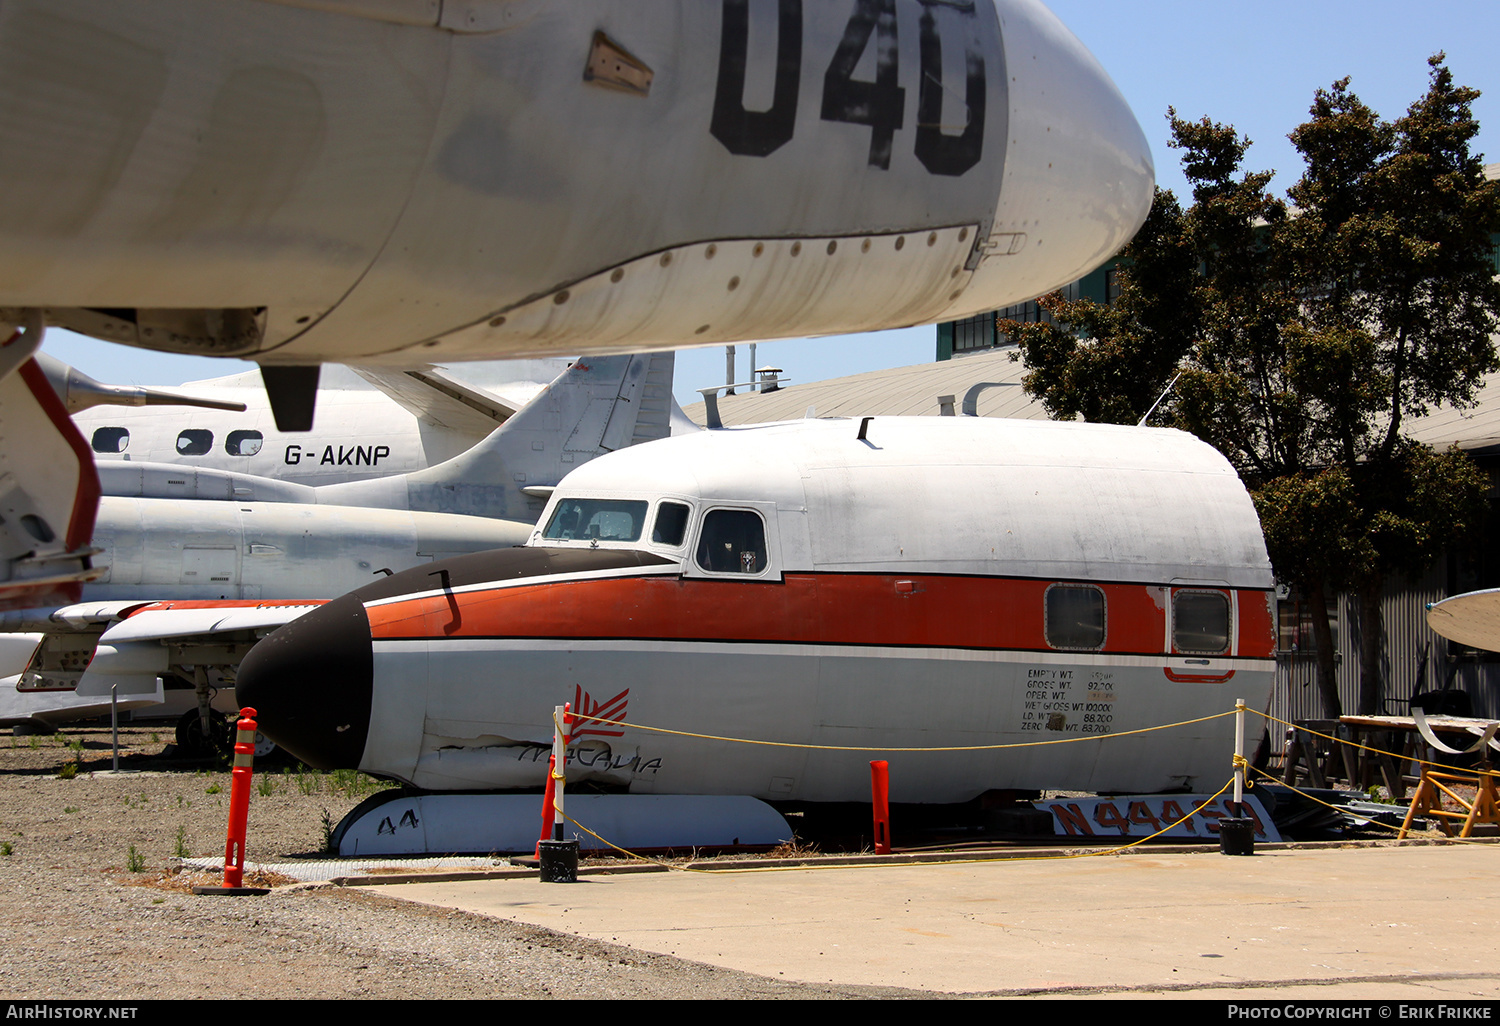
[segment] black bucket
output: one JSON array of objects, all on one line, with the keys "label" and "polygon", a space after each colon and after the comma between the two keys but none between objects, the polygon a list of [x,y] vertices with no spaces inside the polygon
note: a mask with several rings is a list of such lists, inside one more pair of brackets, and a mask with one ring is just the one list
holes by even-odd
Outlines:
[{"label": "black bucket", "polygon": [[1223,817],[1218,822],[1221,855],[1247,856],[1254,854],[1254,820],[1247,817]]},{"label": "black bucket", "polygon": [[540,882],[567,883],[577,882],[577,874],[579,842],[575,840],[544,840],[540,842],[539,853]]}]

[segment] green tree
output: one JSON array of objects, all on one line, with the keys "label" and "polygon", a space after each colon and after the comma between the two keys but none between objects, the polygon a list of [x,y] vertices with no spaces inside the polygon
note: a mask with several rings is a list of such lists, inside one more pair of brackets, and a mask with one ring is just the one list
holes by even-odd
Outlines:
[{"label": "green tree", "polygon": [[1289,136],[1305,160],[1305,172],[1289,191],[1290,205],[1267,192],[1271,174],[1241,171],[1248,142],[1229,126],[1168,116],[1193,192],[1193,205],[1184,212],[1171,192],[1159,191],[1145,226],[1122,254],[1120,297],[1113,307],[1049,296],[1043,302],[1056,324],[1001,324],[1029,367],[1025,385],[1056,416],[1126,423],[1139,421],[1171,384],[1150,422],[1188,429],[1223,452],[1252,488],[1279,580],[1302,586],[1312,600],[1324,713],[1340,714],[1324,596],[1345,588],[1358,596],[1362,631],[1360,711],[1380,711],[1381,588],[1390,573],[1423,573],[1446,544],[1472,529],[1482,514],[1486,481],[1461,452],[1438,453],[1405,437],[1402,424],[1439,403],[1470,406],[1484,377],[1498,365],[1492,339],[1500,304],[1490,253],[1492,235],[1500,231],[1500,186],[1484,178],[1481,158],[1468,149],[1478,129],[1470,108],[1478,92],[1455,85],[1441,54],[1431,58],[1428,92],[1394,122],[1386,123],[1350,92],[1347,78],[1316,94],[1307,121]]}]

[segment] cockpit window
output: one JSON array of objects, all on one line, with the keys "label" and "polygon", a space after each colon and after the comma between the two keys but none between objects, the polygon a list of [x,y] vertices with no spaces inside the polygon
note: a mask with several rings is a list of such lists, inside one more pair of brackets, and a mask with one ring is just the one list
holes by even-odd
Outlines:
[{"label": "cockpit window", "polygon": [[118,453],[123,452],[127,449],[129,442],[129,430],[123,427],[100,427],[92,434],[91,443],[93,451],[100,453]]},{"label": "cockpit window", "polygon": [[698,566],[709,572],[754,574],[763,571],[767,565],[765,533],[764,524],[759,514],[748,510],[720,510],[712,510],[705,517],[696,558]]},{"label": "cockpit window", "polygon": [[543,534],[546,539],[563,540],[638,541],[642,534],[648,503],[642,500],[586,499],[565,499],[559,503]]},{"label": "cockpit window", "polygon": [[652,542],[678,547],[683,542],[689,515],[689,507],[681,503],[664,501],[659,505],[652,534]]},{"label": "cockpit window", "polygon": [[236,430],[230,432],[226,438],[225,449],[228,454],[234,456],[253,456],[259,452],[263,443],[263,436],[260,431],[252,430]]},{"label": "cockpit window", "polygon": [[207,453],[212,448],[213,440],[213,434],[210,430],[198,429],[186,429],[179,434],[176,441],[176,450],[178,455],[189,456],[201,455]]}]

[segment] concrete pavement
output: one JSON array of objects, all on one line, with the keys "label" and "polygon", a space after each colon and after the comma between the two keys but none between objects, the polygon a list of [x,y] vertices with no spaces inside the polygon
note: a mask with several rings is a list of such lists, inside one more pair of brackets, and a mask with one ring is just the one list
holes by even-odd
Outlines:
[{"label": "concrete pavement", "polygon": [[1261,849],[1251,858],[1175,850],[1088,858],[975,861],[952,864],[879,864],[766,872],[625,873],[583,876],[578,884],[540,884],[535,877],[383,885],[383,895],[507,919],[790,981],[907,987],[931,993],[1097,995],[1273,999],[1470,1000],[1500,998],[1499,846],[1480,843],[1450,846],[1363,846]]}]

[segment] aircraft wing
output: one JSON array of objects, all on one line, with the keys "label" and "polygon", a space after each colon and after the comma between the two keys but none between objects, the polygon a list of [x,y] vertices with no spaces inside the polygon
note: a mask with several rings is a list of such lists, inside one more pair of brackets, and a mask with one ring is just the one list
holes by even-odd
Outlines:
[{"label": "aircraft wing", "polygon": [[1472,648],[1490,651],[1500,651],[1500,589],[1491,589],[1457,595],[1428,606],[1427,620],[1430,628],[1443,637]]},{"label": "aircraft wing", "polygon": [[351,370],[375,386],[417,418],[451,429],[483,437],[505,422],[518,408],[487,392],[462,383],[431,366],[409,370],[401,370],[351,365]]},{"label": "aircraft wing", "polygon": [[104,645],[186,638],[278,627],[324,603],[320,601],[303,601],[292,603],[205,601],[166,601],[146,604],[106,630],[100,640]]},{"label": "aircraft wing", "polygon": [[76,685],[79,696],[106,697],[114,686],[121,695],[149,692],[160,675],[170,674],[191,679],[190,667],[212,666],[229,674],[260,636],[324,604],[320,601],[285,603],[242,601],[169,601],[144,604],[104,631],[98,640],[92,659]]},{"label": "aircraft wing", "polygon": [[100,633],[110,625],[126,617],[135,609],[150,604],[141,600],[111,600],[79,603],[61,607],[51,612],[44,630],[52,631],[65,630],[88,633]]},{"label": "aircraft wing", "polygon": [[131,602],[80,603],[52,611],[47,630],[21,674],[0,679],[0,725],[40,719],[53,724],[97,714],[115,700],[123,710],[163,703],[163,680],[175,677],[191,681],[199,668],[211,671],[213,682],[231,681],[238,662],[261,635],[317,607],[322,602]]},{"label": "aircraft wing", "polygon": [[128,600],[78,603],[10,622],[9,626],[40,632],[43,636],[14,685],[19,692],[76,692],[85,696],[108,696],[112,685],[118,685],[120,694],[140,695],[158,688],[156,677],[170,674],[192,680],[194,667],[233,668],[246,651],[265,633],[323,604],[314,600],[283,603],[248,601],[157,601]]},{"label": "aircraft wing", "polygon": [[91,451],[33,356],[44,334],[38,317],[24,331],[16,330],[0,347],[0,610],[77,602],[82,583],[103,573],[91,566],[91,543],[100,489]]}]

